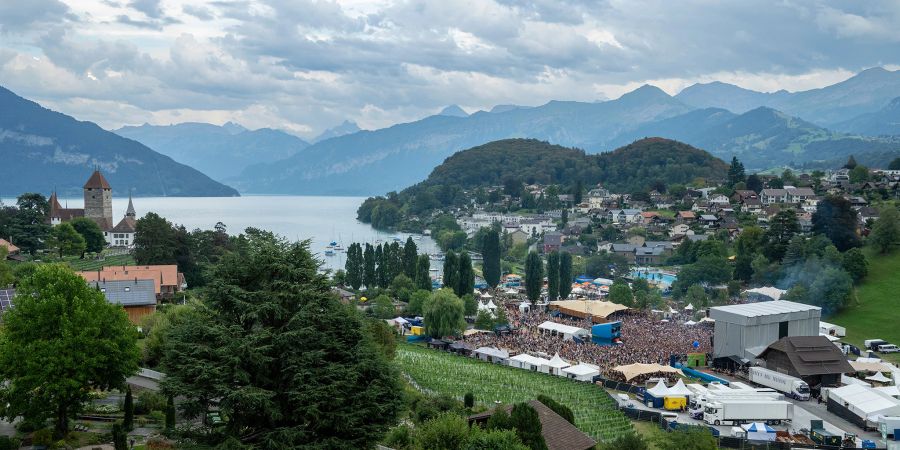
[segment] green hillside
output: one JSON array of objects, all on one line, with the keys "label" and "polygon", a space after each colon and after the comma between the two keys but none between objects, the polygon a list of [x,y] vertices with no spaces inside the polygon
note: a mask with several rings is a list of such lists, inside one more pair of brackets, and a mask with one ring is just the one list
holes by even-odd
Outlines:
[{"label": "green hillside", "polygon": [[[837,315],[825,320],[847,328],[846,342],[862,347],[863,341],[867,339],[880,338],[895,344],[900,342],[900,284],[900,250],[888,255],[875,255],[867,250],[867,257],[869,261],[869,273],[865,280],[856,290],[858,304],[847,308]],[[886,357],[891,360],[900,362],[900,355],[894,354]]]}]

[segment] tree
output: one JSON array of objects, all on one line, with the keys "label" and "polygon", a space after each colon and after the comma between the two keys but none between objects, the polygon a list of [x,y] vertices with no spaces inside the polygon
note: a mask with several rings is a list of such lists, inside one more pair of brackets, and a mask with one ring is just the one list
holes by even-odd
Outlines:
[{"label": "tree", "polygon": [[428,255],[419,255],[417,259],[415,282],[417,289],[429,291],[432,289],[432,282],[430,272],[430,260]]},{"label": "tree", "polygon": [[6,247],[0,246],[0,287],[4,288],[14,282],[16,278],[6,259],[8,251],[7,251]]},{"label": "tree", "polygon": [[355,290],[357,290],[363,285],[363,276],[365,269],[365,264],[362,247],[359,243],[353,243],[348,247],[346,264],[345,262],[346,280],[347,284]]},{"label": "tree", "polygon": [[14,220],[14,241],[21,250],[33,255],[38,250],[43,248],[51,229],[48,219],[50,207],[48,201],[43,195],[36,193],[25,193],[17,198],[17,209]]},{"label": "tree", "polygon": [[475,316],[478,311],[478,303],[475,299],[471,293],[463,296],[462,299],[464,307],[464,317],[471,317]]},{"label": "tree", "polygon": [[374,248],[374,259],[376,263],[375,274],[375,285],[379,287],[387,287],[388,281],[388,277],[387,273],[388,269],[388,257],[385,253],[389,251],[389,247],[379,245]]},{"label": "tree", "polygon": [[474,405],[474,394],[471,392],[467,392],[464,396],[464,406],[469,409],[470,409],[475,406]]},{"label": "tree", "polygon": [[456,296],[451,289],[441,289],[432,293],[431,297],[424,307],[424,320],[426,331],[432,338],[442,338],[446,336],[454,336],[458,335],[465,329],[464,310],[464,306],[463,301]]},{"label": "tree", "polygon": [[485,310],[478,310],[476,316],[474,324],[475,329],[492,331],[494,325],[494,321],[489,312]]},{"label": "tree", "polygon": [[829,315],[837,312],[847,305],[852,290],[853,282],[851,276],[846,272],[840,268],[826,267],[819,272],[815,279],[809,287],[809,297],[816,306],[821,306],[823,315]]},{"label": "tree", "polygon": [[753,273],[752,264],[753,259],[752,254],[740,253],[735,258],[735,266],[733,276],[734,280],[740,280],[744,282],[749,282],[752,278]]},{"label": "tree", "polygon": [[531,251],[526,257],[525,266],[525,276],[526,294],[529,300],[533,302],[539,300],[543,281],[543,263],[540,257],[535,251]]},{"label": "tree", "polygon": [[123,406],[124,412],[124,416],[122,426],[125,431],[129,431],[133,430],[134,426],[134,404],[132,391],[130,387],[127,387]]},{"label": "tree", "polygon": [[500,260],[501,254],[499,232],[495,230],[490,230],[483,240],[482,252],[483,260],[483,275],[486,282],[491,288],[495,288],[499,284],[501,273],[501,267]]},{"label": "tree", "polygon": [[509,421],[512,427],[521,440],[523,444],[533,450],[547,450],[547,446],[542,433],[542,426],[537,411],[527,403],[518,403],[513,406],[510,416]]},{"label": "tree", "polygon": [[[585,273],[592,277],[599,277],[612,278],[625,275],[629,270],[629,266],[628,261],[622,256],[618,254],[606,252],[601,252],[588,259],[585,265]],[[570,277],[569,282],[573,280]]]},{"label": "tree", "polygon": [[380,319],[389,319],[395,317],[395,310],[391,298],[383,294],[375,298],[371,303],[372,304],[371,308],[374,316]]},{"label": "tree", "polygon": [[390,285],[390,289],[394,296],[396,298],[403,302],[408,302],[413,292],[417,289],[415,283],[403,273],[400,273],[394,278]]},{"label": "tree", "polygon": [[763,185],[762,181],[757,174],[752,174],[747,177],[746,182],[746,189],[759,193],[763,189]]},{"label": "tree", "polygon": [[459,272],[457,278],[457,285],[456,290],[457,296],[462,297],[466,295],[470,295],[474,292],[475,278],[474,271],[470,255],[464,251],[459,255],[458,262]]},{"label": "tree", "polygon": [[451,252],[446,253],[443,266],[443,287],[452,289],[455,292],[459,285],[458,275],[459,277],[459,267],[457,255],[452,250]]},{"label": "tree", "polygon": [[364,261],[363,264],[363,283],[367,289],[371,289],[377,286],[376,271],[376,260],[373,246],[367,242],[366,244],[363,256]]},{"label": "tree", "polygon": [[416,435],[416,440],[418,448],[440,450],[464,450],[468,440],[470,430],[467,422],[465,418],[459,415],[450,413],[445,413],[437,417],[429,420],[421,426]]},{"label": "tree", "polygon": [[695,426],[690,427],[680,428],[672,432],[662,434],[655,443],[657,448],[661,450],[715,450],[719,447],[715,438],[707,428]]},{"label": "tree", "polygon": [[88,286],[84,279],[62,265],[40,265],[33,274],[20,283],[19,291],[31,293],[16,297],[16,307],[5,312],[3,318],[4,325],[0,330],[0,379],[7,380],[0,388],[0,415],[10,420],[22,415],[26,420],[37,421],[53,418],[57,437],[69,433],[69,422],[89,399],[90,390],[104,390],[123,387],[125,378],[137,372],[140,353],[137,344],[137,333],[121,306],[109,303],[101,292]]},{"label": "tree", "polygon": [[416,274],[416,267],[418,255],[418,249],[411,236],[410,235],[407,239],[403,248],[402,262],[403,268],[403,273],[411,279],[414,279]]},{"label": "tree", "polygon": [[565,419],[565,420],[574,425],[575,417],[574,419],[574,414],[570,408],[545,395],[541,394],[537,396],[537,400],[546,406]]},{"label": "tree", "polygon": [[860,240],[856,232],[857,226],[857,214],[849,200],[839,196],[829,196],[818,202],[816,210],[812,217],[812,231],[827,236],[839,251],[844,251],[860,245]]},{"label": "tree", "polygon": [[59,257],[61,258],[65,255],[81,255],[85,250],[86,245],[84,239],[75,229],[70,223],[63,223],[54,227],[50,233],[49,246],[58,250]]},{"label": "tree", "polygon": [[558,251],[552,251],[547,257],[547,269],[548,291],[548,301],[555,301],[559,298],[560,276],[560,255]]},{"label": "tree", "polygon": [[559,275],[560,284],[559,291],[559,295],[561,299],[567,299],[571,293],[573,280],[572,263],[572,257],[570,253],[566,252],[560,252]]},{"label": "tree", "polygon": [[639,435],[635,433],[629,433],[621,435],[615,439],[606,443],[600,445],[599,450],[647,450],[649,447],[646,441]]},{"label": "tree", "polygon": [[248,244],[225,256],[212,269],[201,306],[190,324],[179,323],[172,327],[162,365],[167,375],[162,385],[164,394],[179,397],[179,408],[187,421],[204,416],[213,402],[227,420],[222,430],[223,438],[256,435],[258,448],[302,448],[312,446],[335,448],[367,448],[373,446],[395,422],[403,404],[398,374],[375,344],[355,309],[341,304],[333,294],[326,275],[318,273],[319,264],[309,249],[309,241],[289,242],[268,232],[248,229],[245,238]]},{"label": "tree", "polygon": [[128,450],[127,433],[122,424],[118,422],[113,424],[111,432],[112,436],[114,450]]},{"label": "tree", "polygon": [[858,165],[849,171],[849,181],[854,184],[864,183],[869,180],[869,170],[866,166]]},{"label": "tree", "polygon": [[573,202],[576,206],[581,203],[583,199],[584,187],[583,181],[580,179],[578,179],[575,185],[572,193],[573,195]]},{"label": "tree", "polygon": [[728,182],[731,187],[746,180],[744,167],[742,163],[738,160],[736,156],[733,156],[728,172]]},{"label": "tree", "polygon": [[[94,253],[100,253],[106,247],[106,240],[102,232],[96,222],[88,218],[80,217],[69,222],[72,226],[84,239],[86,246],[84,251]],[[84,253],[82,253],[81,258],[84,259]]]},{"label": "tree", "polygon": [[843,168],[851,170],[857,167],[857,163],[853,155],[850,155],[847,162],[843,167]]},{"label": "tree", "polygon": [[633,306],[633,295],[631,289],[625,281],[621,279],[617,279],[610,288],[609,292],[608,301],[627,306]]},{"label": "tree", "polygon": [[165,413],[165,429],[170,431],[175,429],[176,422],[176,410],[174,402],[174,398],[168,395]]},{"label": "tree", "polygon": [[431,297],[431,292],[428,290],[421,289],[414,292],[411,296],[407,306],[406,313],[413,316],[419,316],[423,314],[425,305]]},{"label": "tree", "polygon": [[889,163],[888,168],[890,170],[900,170],[900,157],[894,159]]},{"label": "tree", "polygon": [[690,286],[697,284],[702,285],[715,285],[727,283],[732,277],[731,267],[727,262],[727,258],[710,256],[698,259],[697,262],[683,266],[672,286],[673,293],[677,296],[685,294]]},{"label": "tree", "polygon": [[141,265],[166,264],[172,264],[176,263],[175,249],[176,245],[176,238],[175,231],[171,223],[156,213],[151,212],[136,221],[134,243],[134,256],[137,263]]},{"label": "tree", "polygon": [[709,305],[709,299],[705,291],[702,286],[696,284],[689,287],[686,293],[685,297],[685,301],[694,306],[698,309],[702,309]]},{"label": "tree", "polygon": [[391,360],[395,358],[397,344],[396,333],[393,327],[389,325],[384,320],[370,319],[365,322],[365,330],[372,339],[375,345],[387,359]]},{"label": "tree", "polygon": [[783,258],[790,241],[796,233],[800,232],[800,227],[797,219],[796,214],[793,210],[782,210],[777,213],[771,221],[769,229],[765,232],[764,237],[765,243],[763,249],[763,253],[771,261],[779,261]]},{"label": "tree", "polygon": [[842,267],[851,277],[856,284],[863,279],[868,273],[868,266],[866,258],[861,250],[857,248],[853,248],[844,253],[842,257]]},{"label": "tree", "polygon": [[868,240],[871,245],[881,254],[888,254],[900,241],[900,214],[895,207],[889,206],[884,208],[880,212],[879,217],[875,222]]}]

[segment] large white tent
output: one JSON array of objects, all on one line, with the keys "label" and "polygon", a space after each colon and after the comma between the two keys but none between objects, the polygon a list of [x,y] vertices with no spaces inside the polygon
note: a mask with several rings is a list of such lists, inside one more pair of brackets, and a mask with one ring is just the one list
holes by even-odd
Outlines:
[{"label": "large white tent", "polygon": [[669,392],[668,396],[680,396],[689,397],[693,395],[693,391],[688,388],[685,384],[682,379],[679,379],[676,384],[669,388]]},{"label": "large white tent", "polygon": [[[874,389],[854,384],[830,390],[828,394],[830,412],[835,404],[837,409],[845,409],[857,418],[852,421],[862,425],[867,421],[872,421],[875,416],[900,416],[900,400],[894,398],[889,395]],[[831,411],[840,415],[844,411]]]},{"label": "large white tent", "polygon": [[564,368],[563,367],[561,376],[581,381],[591,382],[595,376],[600,374],[598,366],[582,363],[580,364]]},{"label": "large white tent", "polygon": [[546,321],[541,324],[538,327],[541,333],[553,335],[561,335],[564,340],[570,340],[576,336],[587,336],[591,333],[586,329],[567,325],[550,321]]},{"label": "large white tent", "polygon": [[508,366],[534,371],[539,371],[541,367],[550,362],[549,360],[532,356],[524,353],[513,356],[508,359]]}]

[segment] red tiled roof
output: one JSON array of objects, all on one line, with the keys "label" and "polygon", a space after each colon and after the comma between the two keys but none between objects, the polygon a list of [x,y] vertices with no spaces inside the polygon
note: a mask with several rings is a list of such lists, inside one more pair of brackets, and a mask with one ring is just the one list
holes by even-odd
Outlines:
[{"label": "red tiled roof", "polygon": [[9,242],[4,239],[0,238],[0,247],[5,247],[7,250],[8,255],[11,255],[17,253],[20,249],[16,246]]},{"label": "red tiled roof", "polygon": [[84,186],[85,189],[100,189],[98,188],[107,189],[111,189],[111,187],[107,181],[100,172],[100,171],[96,169]]}]

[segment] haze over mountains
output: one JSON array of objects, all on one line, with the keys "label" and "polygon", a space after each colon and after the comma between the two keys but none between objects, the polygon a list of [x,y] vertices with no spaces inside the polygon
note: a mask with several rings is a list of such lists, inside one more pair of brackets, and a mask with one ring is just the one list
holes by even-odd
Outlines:
[{"label": "haze over mountains", "polygon": [[[900,151],[900,138],[875,136],[891,132],[896,112],[892,99],[900,96],[900,72],[872,68],[833,86],[801,92],[761,93],[722,83],[692,85],[674,97],[653,86],[643,86],[615,100],[592,103],[556,100],[537,107],[498,106],[489,112],[480,111],[467,116],[457,107],[448,107],[441,114],[375,131],[364,131],[320,142],[299,154],[281,161],[248,167],[240,177],[228,181],[248,192],[366,195],[400,189],[425,178],[430,170],[458,150],[501,139],[520,137],[534,138],[565,146],[578,147],[591,152],[608,151],[646,136],[661,136],[686,142],[727,160],[736,155],[751,169],[762,169],[788,164],[822,164],[854,154],[869,154],[873,164],[885,164]],[[871,123],[886,124],[873,131]]]},{"label": "haze over mountains", "polygon": [[99,167],[113,188],[114,195],[125,196],[130,191],[137,196],[236,196],[237,191],[211,179],[198,171],[154,151],[140,143],[104,130],[92,122],[82,122],[63,114],[46,109],[34,102],[25,99],[0,86],[0,158],[2,170],[0,177],[0,194],[13,196],[26,192],[38,192],[48,195],[54,188],[63,196],[72,195],[81,196],[83,186],[95,166]]},{"label": "haze over mountains", "polygon": [[[828,167],[852,154],[869,165],[885,165],[900,152],[900,72],[874,68],[831,86],[807,91],[762,93],[719,82],[692,85],[673,97],[655,86],[645,85],[614,100],[599,102],[552,101],[540,106],[500,105],[470,114],[455,104],[435,115],[373,131],[362,130],[350,120],[320,134],[311,145],[292,134],[270,129],[249,130],[232,122],[221,126],[198,123],[158,126],[125,127],[115,131],[248,193],[351,195],[373,195],[404,188],[424,179],[431,170],[457,151],[507,138],[532,138],[567,147],[577,147],[593,153],[608,151],[645,137],[657,136],[679,140],[727,160],[736,154],[750,171],[785,165]],[[61,167],[75,168],[98,161],[120,172],[134,162],[120,154],[95,154],[94,146],[82,141],[70,142],[63,128],[46,128],[36,138],[20,136],[23,124],[7,122],[0,136],[0,151],[8,155],[10,167],[24,167],[25,173],[34,173],[32,161],[41,142],[69,143],[54,156],[43,156]],[[143,195],[192,195],[184,185],[206,177],[192,177],[172,185],[154,180],[158,187],[144,187],[151,181],[141,181]],[[6,118],[29,117],[34,104],[5,91],[20,101],[3,102]],[[230,195],[210,185],[198,190],[203,195]],[[69,157],[66,148],[82,148],[77,157]],[[70,118],[38,108],[48,114]]]},{"label": "haze over mountains", "polygon": [[221,126],[202,123],[184,123],[166,126],[155,126],[147,124],[135,127],[124,127],[114,131],[115,133],[142,143],[150,148],[197,169],[217,180],[221,180],[239,175],[245,167],[263,161],[272,161],[287,158],[309,146],[307,142],[293,135],[277,130],[266,128],[255,130],[248,130],[240,125],[229,122]]}]

